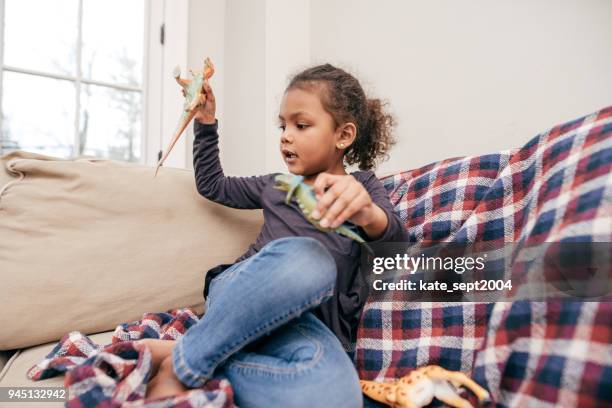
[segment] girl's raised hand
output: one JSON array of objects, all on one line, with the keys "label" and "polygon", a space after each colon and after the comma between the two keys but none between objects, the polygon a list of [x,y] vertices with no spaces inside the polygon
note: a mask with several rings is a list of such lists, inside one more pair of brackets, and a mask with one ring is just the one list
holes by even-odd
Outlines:
[{"label": "girl's raised hand", "polygon": [[205,99],[204,103],[198,107],[195,115],[195,119],[204,124],[215,124],[216,103],[214,94],[208,82],[209,81],[204,81],[203,88],[203,92],[202,99]]},{"label": "girl's raised hand", "polygon": [[369,194],[362,184],[350,175],[334,175],[327,173],[319,173],[313,184],[313,189],[318,201],[317,207],[310,216],[316,219],[321,219],[320,225],[325,228],[336,228],[347,220],[362,227],[370,238],[375,239],[385,231],[388,221],[385,212],[373,202]]}]

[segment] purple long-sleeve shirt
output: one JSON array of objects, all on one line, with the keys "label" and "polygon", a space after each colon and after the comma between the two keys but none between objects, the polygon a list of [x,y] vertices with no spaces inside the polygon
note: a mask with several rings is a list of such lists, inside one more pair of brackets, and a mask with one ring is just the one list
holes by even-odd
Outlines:
[{"label": "purple long-sleeve shirt", "polygon": [[[333,297],[319,306],[313,311],[337,336],[347,351],[353,351],[359,319],[368,291],[364,276],[359,273],[361,254],[361,247],[357,242],[338,234],[319,231],[306,220],[295,203],[288,205],[284,202],[286,193],[274,188],[274,177],[277,173],[258,176],[242,177],[225,176],[219,158],[217,123],[207,125],[195,121],[194,160],[195,179],[199,193],[210,200],[230,207],[244,209],[263,209],[264,223],[256,241],[240,256],[233,262],[239,262],[255,254],[266,244],[276,239],[291,236],[305,236],[317,239],[328,249],[335,261],[337,268],[337,280]],[[401,242],[405,240],[404,228],[399,217],[394,211],[384,188],[372,171],[358,171],[350,174],[365,186],[374,203],[384,210],[388,218],[388,225],[382,236],[374,242]],[[204,296],[207,296],[210,281],[232,264],[222,264],[208,271],[205,280]],[[368,240],[364,230],[356,229],[364,239]]]}]

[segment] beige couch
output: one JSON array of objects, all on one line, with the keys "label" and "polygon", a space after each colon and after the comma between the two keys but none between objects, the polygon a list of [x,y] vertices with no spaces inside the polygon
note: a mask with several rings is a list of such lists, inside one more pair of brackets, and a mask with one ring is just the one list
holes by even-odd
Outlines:
[{"label": "beige couch", "polygon": [[[26,371],[45,356],[65,333],[76,330],[90,334],[97,343],[108,343],[117,324],[139,319],[144,312],[162,311],[179,307],[191,307],[203,311],[202,292],[205,272],[209,267],[234,260],[254,240],[262,222],[261,212],[229,209],[206,200],[196,192],[192,171],[163,168],[155,179],[153,167],[95,159],[62,160],[23,152],[14,152],[0,158],[0,386],[56,386],[64,384],[61,376],[35,383],[26,378]],[[42,407],[38,402],[31,406]]]}]

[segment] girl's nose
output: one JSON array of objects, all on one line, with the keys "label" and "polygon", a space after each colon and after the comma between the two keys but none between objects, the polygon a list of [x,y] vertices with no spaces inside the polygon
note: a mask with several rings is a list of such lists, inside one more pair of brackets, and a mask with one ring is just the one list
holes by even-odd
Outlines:
[{"label": "girl's nose", "polygon": [[292,143],[293,139],[290,133],[286,128],[281,134],[281,141],[284,143]]}]

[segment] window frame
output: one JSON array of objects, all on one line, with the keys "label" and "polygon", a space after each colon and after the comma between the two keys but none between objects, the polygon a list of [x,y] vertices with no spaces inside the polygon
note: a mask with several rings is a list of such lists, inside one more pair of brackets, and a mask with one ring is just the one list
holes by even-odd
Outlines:
[{"label": "window frame", "polygon": [[[80,131],[81,89],[82,85],[96,85],[124,91],[140,92],[142,100],[140,155],[138,163],[151,165],[156,163],[159,152],[163,143],[162,130],[168,127],[169,116],[161,113],[167,111],[163,96],[167,81],[162,81],[167,60],[179,58],[179,62],[186,62],[188,7],[188,0],[145,0],[144,18],[142,81],[139,87],[89,79],[82,76],[82,24],[83,0],[78,0],[77,59],[77,68],[74,76],[58,74],[7,65],[4,61],[5,0],[0,0],[0,147],[0,156],[5,153],[2,149],[4,136],[2,129],[3,74],[6,71],[46,78],[69,81],[75,84],[75,113],[72,157],[80,151],[79,129]],[[170,27],[180,35],[168,35],[168,27]],[[184,35],[174,28],[185,26]],[[177,164],[184,167],[185,157],[181,162],[180,157]],[[161,29],[165,31],[163,45]],[[176,104],[175,98],[165,98],[172,100]],[[160,66],[161,70],[151,69]]]}]

